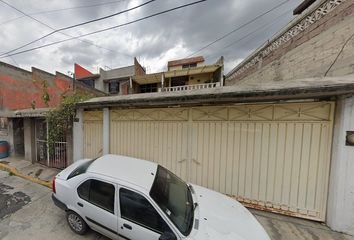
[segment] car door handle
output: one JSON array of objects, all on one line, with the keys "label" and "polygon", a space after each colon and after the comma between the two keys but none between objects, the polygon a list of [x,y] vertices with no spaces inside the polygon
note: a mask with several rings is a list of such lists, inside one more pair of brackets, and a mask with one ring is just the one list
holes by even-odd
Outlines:
[{"label": "car door handle", "polygon": [[83,204],[79,202],[77,202],[77,205],[81,207],[83,207]]},{"label": "car door handle", "polygon": [[132,230],[132,227],[129,225],[125,223],[124,222],[123,227],[127,229]]}]

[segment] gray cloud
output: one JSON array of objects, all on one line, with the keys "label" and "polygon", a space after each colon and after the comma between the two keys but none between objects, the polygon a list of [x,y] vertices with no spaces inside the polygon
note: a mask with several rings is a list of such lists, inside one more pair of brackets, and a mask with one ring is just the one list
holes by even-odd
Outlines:
[{"label": "gray cloud", "polygon": [[[84,38],[103,47],[100,48],[75,40],[13,57],[21,67],[28,68],[35,66],[53,72],[57,70],[64,72],[72,69],[75,62],[79,63],[94,71],[99,67],[115,67],[133,64],[132,56],[137,56],[152,71],[159,71],[164,69],[168,60],[185,57],[207,44],[281,2],[281,0],[208,0],[206,2],[114,30]],[[292,19],[291,10],[302,1],[300,0],[292,0],[280,8],[212,46],[202,51],[197,55],[204,55],[208,62],[213,62],[221,55],[225,55],[226,65],[226,71],[228,71]],[[0,32],[1,51],[9,50],[37,38],[51,30],[26,17],[1,25],[1,23],[15,17],[22,16],[18,12],[5,6],[0,3]],[[125,0],[125,1],[89,8],[82,8],[37,15],[33,16],[56,28],[66,26],[110,14],[142,3],[145,0]],[[163,10],[187,3],[193,0],[158,0],[133,12],[64,32],[74,36],[119,24],[152,14]],[[94,0],[64,0],[60,1],[36,0],[29,1],[23,0],[13,0],[11,4],[28,13],[102,3],[104,1]],[[241,38],[258,28],[268,22],[269,26],[227,48],[224,47]],[[53,36],[34,45],[35,46],[66,38],[68,38],[58,33]],[[13,60],[3,57],[0,61],[4,61],[14,64]],[[114,0],[105,0],[106,3]],[[281,18],[275,19],[281,14]],[[107,50],[101,48],[112,49]]]}]

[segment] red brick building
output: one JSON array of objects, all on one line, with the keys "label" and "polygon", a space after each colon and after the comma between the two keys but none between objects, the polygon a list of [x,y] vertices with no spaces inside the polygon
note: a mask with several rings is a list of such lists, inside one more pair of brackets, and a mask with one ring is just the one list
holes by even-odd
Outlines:
[{"label": "red brick building", "polygon": [[71,140],[70,136],[64,137],[56,156],[54,160],[49,159],[46,143],[47,131],[47,125],[44,118],[47,111],[58,106],[65,95],[69,95],[75,92],[80,92],[94,96],[103,96],[103,93],[80,82],[74,82],[73,78],[59,72],[52,74],[33,67],[31,72],[5,63],[0,62],[0,119],[2,123],[0,130],[0,140],[4,140],[8,142],[10,146],[10,154],[34,162],[38,162],[55,167],[64,167],[71,161],[72,157],[71,151],[69,147]]}]

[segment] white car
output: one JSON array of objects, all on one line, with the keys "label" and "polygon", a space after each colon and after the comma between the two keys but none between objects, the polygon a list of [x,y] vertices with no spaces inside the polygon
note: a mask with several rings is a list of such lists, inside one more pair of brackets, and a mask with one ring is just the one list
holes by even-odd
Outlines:
[{"label": "white car", "polygon": [[53,181],[53,201],[59,207],[65,210],[68,223],[71,229],[78,234],[84,234],[88,227],[112,239],[153,240],[180,240],[184,239],[205,240],[270,240],[264,229],[250,212],[238,202],[220,193],[192,184],[188,184],[160,165],[147,161],[124,156],[106,155],[94,160],[79,160],[58,174]]}]

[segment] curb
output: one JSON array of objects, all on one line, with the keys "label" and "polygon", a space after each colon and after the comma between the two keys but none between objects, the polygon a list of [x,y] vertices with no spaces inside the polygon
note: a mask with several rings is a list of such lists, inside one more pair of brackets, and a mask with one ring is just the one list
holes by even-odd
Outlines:
[{"label": "curb", "polygon": [[49,188],[52,189],[52,183],[49,181],[45,181],[38,178],[32,177],[21,173],[14,167],[12,167],[2,163],[0,163],[0,170],[6,171],[9,172],[9,173],[24,179],[32,182]]}]

